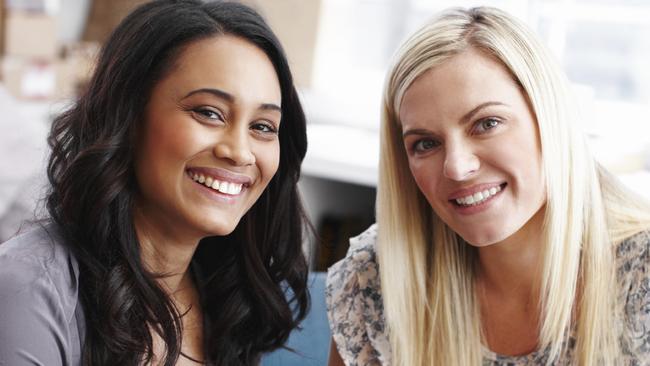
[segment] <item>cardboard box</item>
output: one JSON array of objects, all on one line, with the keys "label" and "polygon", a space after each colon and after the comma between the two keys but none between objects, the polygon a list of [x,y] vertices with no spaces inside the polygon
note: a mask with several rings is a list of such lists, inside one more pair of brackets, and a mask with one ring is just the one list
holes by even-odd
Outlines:
[{"label": "cardboard box", "polygon": [[[258,10],[267,21],[280,40],[287,54],[297,86],[307,87],[311,85],[315,54],[315,49],[321,11],[322,0],[240,0],[244,3]],[[85,31],[82,38],[86,41],[93,41],[104,42],[113,30],[126,15],[140,4],[147,2],[147,0],[93,0]]]},{"label": "cardboard box", "polygon": [[40,100],[53,98],[56,90],[56,63],[52,61],[28,61],[24,59],[15,57],[5,57],[2,61],[2,69],[4,77],[3,81],[6,88],[11,94],[17,98],[23,99]]},{"label": "cardboard box", "polygon": [[5,36],[5,55],[13,57],[18,57],[33,58],[47,60],[51,60],[57,57],[59,49],[57,34],[58,36],[57,22],[57,18],[41,13],[37,13],[18,11],[7,11],[6,17]]},{"label": "cardboard box", "polygon": [[2,60],[1,70],[5,77],[3,81],[7,90],[16,98],[30,100],[56,100],[71,99],[77,97],[86,86],[92,74],[94,68],[96,55],[99,48],[98,44],[79,43],[66,47],[66,58],[49,60],[6,56]]},{"label": "cardboard box", "polygon": [[79,95],[86,87],[91,77],[95,67],[100,47],[98,43],[94,42],[80,42],[64,46],[64,57],[60,63],[60,65],[57,69],[57,89],[56,94],[57,98],[61,97],[68,98],[73,98]]},{"label": "cardboard box", "polygon": [[286,52],[296,84],[302,87],[308,87],[312,84],[316,44],[321,14],[321,8],[322,0],[275,0],[271,1],[261,0],[244,0],[243,2],[259,11],[269,24],[271,28],[280,40]]},{"label": "cardboard box", "polygon": [[106,41],[113,30],[128,14],[138,6],[150,0],[93,0],[87,20],[86,25],[82,39],[85,41],[94,41],[102,43]]},{"label": "cardboard box", "polygon": [[[5,6],[4,0],[0,0],[0,55],[1,57],[4,53],[4,42],[5,14]],[[1,73],[0,72],[0,81],[2,77]]]},{"label": "cardboard box", "polygon": [[31,11],[36,12],[46,12],[48,7],[48,0],[4,0],[5,6],[6,9],[19,10]]}]

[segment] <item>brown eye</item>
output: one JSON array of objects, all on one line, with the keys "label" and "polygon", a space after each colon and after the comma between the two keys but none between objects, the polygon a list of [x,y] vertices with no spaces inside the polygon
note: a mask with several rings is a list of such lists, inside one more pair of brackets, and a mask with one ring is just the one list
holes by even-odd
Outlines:
[{"label": "brown eye", "polygon": [[261,133],[268,134],[276,134],[277,132],[276,128],[272,125],[270,123],[258,122],[259,123],[254,123],[251,127],[252,129]]},{"label": "brown eye", "polygon": [[224,119],[220,113],[212,109],[206,108],[198,108],[193,110],[193,113],[203,120],[218,122],[222,122],[225,120]]}]

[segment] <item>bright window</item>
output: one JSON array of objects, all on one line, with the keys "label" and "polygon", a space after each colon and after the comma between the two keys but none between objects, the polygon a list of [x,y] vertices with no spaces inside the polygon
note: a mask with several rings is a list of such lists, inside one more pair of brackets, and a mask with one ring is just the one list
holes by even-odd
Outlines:
[{"label": "bright window", "polygon": [[482,1],[408,0],[322,0],[322,14],[312,88],[305,91],[307,108],[313,123],[336,124],[371,130],[378,130],[380,104],[385,73],[392,54],[403,40],[437,12],[451,6],[468,7],[482,5],[499,7],[520,18],[531,27],[551,50],[563,67],[574,87],[583,108],[585,127],[590,136],[597,157],[613,170],[622,175],[642,170],[647,166],[650,132],[650,1],[640,0],[487,0]]}]

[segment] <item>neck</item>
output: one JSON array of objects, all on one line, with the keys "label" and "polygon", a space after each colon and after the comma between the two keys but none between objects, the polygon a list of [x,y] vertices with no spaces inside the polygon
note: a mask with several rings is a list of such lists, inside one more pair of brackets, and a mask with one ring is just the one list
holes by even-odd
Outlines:
[{"label": "neck", "polygon": [[539,282],[540,262],[542,247],[542,232],[543,210],[539,211],[520,230],[503,241],[478,249],[478,280],[482,287],[496,294],[510,297],[515,296],[529,299],[537,296]]},{"label": "neck", "polygon": [[[170,297],[179,313],[182,330],[180,351],[197,359],[203,359],[203,316],[197,287],[193,281],[189,268],[193,256],[201,237],[195,233],[186,232],[166,218],[156,217],[155,213],[146,215],[137,208],[134,212],[134,224],[141,250],[141,256],[144,267],[154,275],[159,285]],[[164,355],[166,346],[157,333],[152,331],[154,360],[157,360],[160,355]],[[186,359],[182,359],[176,364],[196,364]]]},{"label": "neck", "polygon": [[[160,276],[157,280],[161,287],[173,297],[178,291],[182,291],[186,286],[191,285],[191,277],[188,270],[191,260],[198,245],[200,238],[192,237],[173,231],[173,225],[157,225],[136,211],[134,218],[136,233],[140,244],[142,261],[147,270]],[[164,226],[168,228],[160,228]]]}]

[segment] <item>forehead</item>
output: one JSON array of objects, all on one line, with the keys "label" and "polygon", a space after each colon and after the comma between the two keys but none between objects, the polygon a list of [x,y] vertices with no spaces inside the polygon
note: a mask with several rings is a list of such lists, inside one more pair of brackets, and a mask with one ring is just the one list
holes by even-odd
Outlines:
[{"label": "forehead", "polygon": [[193,42],[183,48],[176,58],[174,66],[161,82],[166,89],[178,96],[193,90],[205,88],[217,88],[233,95],[238,100],[254,103],[268,103],[281,104],[281,93],[277,74],[272,63],[264,51],[243,38],[230,35],[219,35]]},{"label": "forehead", "polygon": [[526,105],[526,99],[521,89],[510,72],[502,63],[486,53],[473,48],[469,48],[419,75],[405,92],[400,108],[399,115],[402,126],[438,118],[457,120],[467,112],[480,104],[488,102],[498,102],[508,105]]}]

